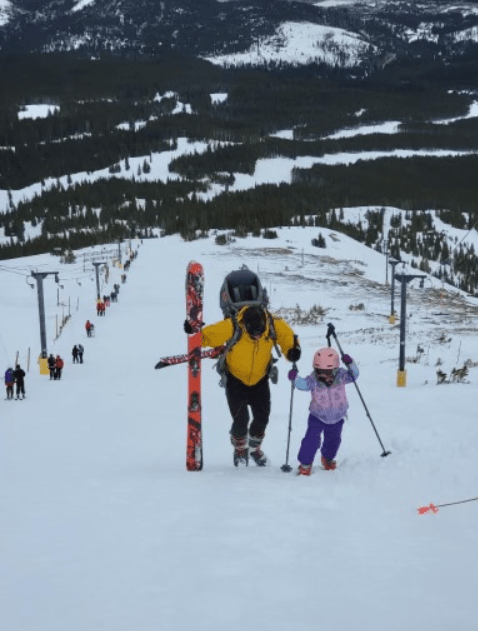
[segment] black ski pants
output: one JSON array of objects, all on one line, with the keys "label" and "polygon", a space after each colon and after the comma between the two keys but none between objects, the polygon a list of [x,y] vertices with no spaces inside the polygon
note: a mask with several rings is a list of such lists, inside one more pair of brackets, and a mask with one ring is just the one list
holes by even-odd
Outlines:
[{"label": "black ski pants", "polygon": [[266,376],[256,384],[252,386],[248,386],[230,374],[227,374],[226,395],[230,411],[233,421],[230,432],[232,437],[241,438],[246,436],[248,431],[249,417],[249,406],[252,413],[252,421],[249,428],[249,432],[250,436],[259,438],[263,437],[269,419],[271,408],[269,377]]}]

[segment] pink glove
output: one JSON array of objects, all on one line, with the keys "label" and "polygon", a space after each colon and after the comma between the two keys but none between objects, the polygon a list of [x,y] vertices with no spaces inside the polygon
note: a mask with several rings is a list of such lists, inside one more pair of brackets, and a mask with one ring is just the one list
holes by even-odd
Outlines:
[{"label": "pink glove", "polygon": [[295,381],[296,378],[298,374],[298,371],[293,369],[291,369],[288,373],[288,379],[291,381]]},{"label": "pink glove", "polygon": [[353,360],[349,355],[345,354],[344,354],[342,358],[344,364],[348,365],[352,363],[353,361]]}]

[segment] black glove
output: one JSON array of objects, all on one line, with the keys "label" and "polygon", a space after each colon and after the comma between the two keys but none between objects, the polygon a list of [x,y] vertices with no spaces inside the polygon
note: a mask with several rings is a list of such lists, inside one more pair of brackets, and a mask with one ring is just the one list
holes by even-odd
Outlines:
[{"label": "black glove", "polygon": [[184,323],[183,327],[186,334],[187,333],[189,335],[193,333],[193,329],[191,325],[188,320],[185,320]]},{"label": "black glove", "polygon": [[287,355],[287,359],[292,362],[296,362],[300,359],[301,355],[301,350],[300,346],[296,346],[288,350]]}]

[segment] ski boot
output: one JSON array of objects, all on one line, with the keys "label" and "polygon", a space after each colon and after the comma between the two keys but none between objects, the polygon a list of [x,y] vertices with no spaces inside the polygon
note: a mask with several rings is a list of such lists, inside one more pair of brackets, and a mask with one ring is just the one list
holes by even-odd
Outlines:
[{"label": "ski boot", "polygon": [[335,470],[336,468],[336,461],[327,459],[326,458],[322,456],[321,461],[322,465],[325,470]]},{"label": "ski boot", "polygon": [[260,437],[255,437],[249,436],[249,455],[254,461],[257,466],[266,466],[268,461],[266,456],[260,448],[264,436]]},{"label": "ski boot", "polygon": [[310,476],[312,472],[312,464],[308,465],[300,464],[297,470],[297,475],[301,476]]},{"label": "ski boot", "polygon": [[247,437],[240,437],[238,438],[231,435],[231,443],[234,447],[233,460],[235,467],[242,466],[248,466],[248,460]]}]

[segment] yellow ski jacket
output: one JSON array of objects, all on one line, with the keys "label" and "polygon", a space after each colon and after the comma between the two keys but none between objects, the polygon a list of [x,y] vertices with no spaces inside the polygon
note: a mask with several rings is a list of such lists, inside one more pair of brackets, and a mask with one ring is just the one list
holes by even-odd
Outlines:
[{"label": "yellow ski jacket", "polygon": [[[269,320],[267,323],[266,330],[258,340],[252,339],[247,333],[242,322],[243,313],[249,307],[243,307],[237,314],[236,319],[241,331],[240,339],[235,343],[228,353],[226,359],[227,370],[235,377],[248,386],[255,385],[266,376],[272,357],[274,342],[269,336],[270,332]],[[231,317],[213,324],[202,328],[202,347],[217,347],[226,344],[232,337],[234,333],[234,324]],[[272,316],[276,335],[276,341],[285,356],[294,344],[294,333],[290,326],[281,318]]]}]

